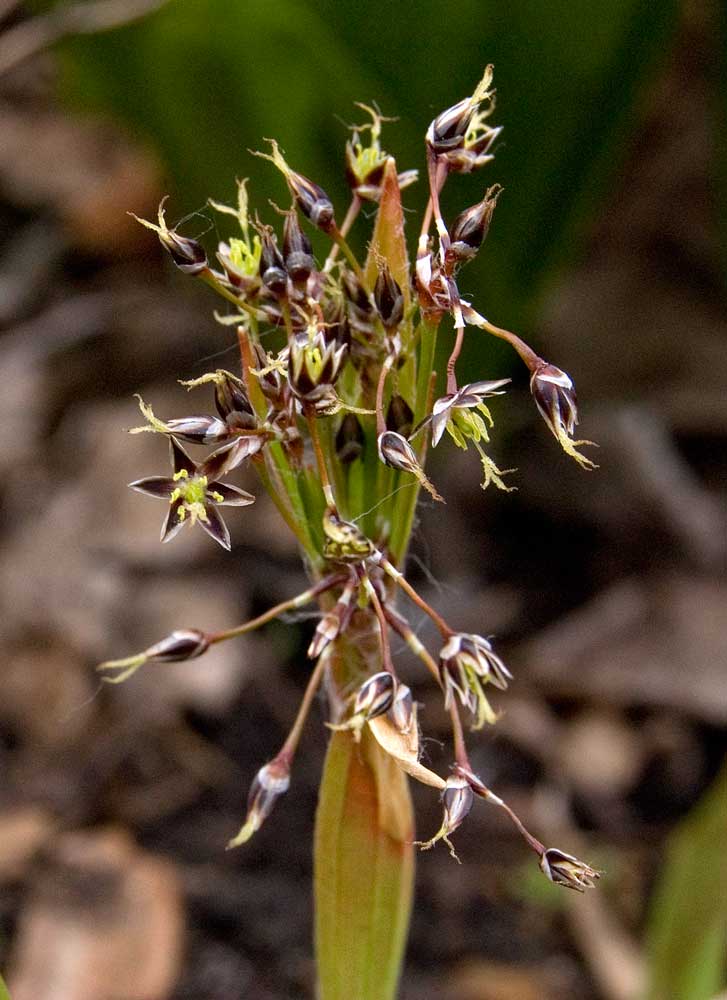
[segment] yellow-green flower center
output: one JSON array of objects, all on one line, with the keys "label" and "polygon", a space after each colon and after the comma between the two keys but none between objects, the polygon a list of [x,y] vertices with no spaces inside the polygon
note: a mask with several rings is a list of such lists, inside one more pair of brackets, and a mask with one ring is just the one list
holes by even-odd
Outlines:
[{"label": "yellow-green flower center", "polygon": [[208,480],[206,476],[190,476],[188,470],[183,469],[173,475],[174,481],[178,484],[170,496],[170,503],[180,500],[182,501],[178,513],[178,520],[183,521],[189,515],[193,524],[197,519],[207,522],[209,519],[204,505],[211,500],[221,503],[224,497],[218,492],[208,490]]}]

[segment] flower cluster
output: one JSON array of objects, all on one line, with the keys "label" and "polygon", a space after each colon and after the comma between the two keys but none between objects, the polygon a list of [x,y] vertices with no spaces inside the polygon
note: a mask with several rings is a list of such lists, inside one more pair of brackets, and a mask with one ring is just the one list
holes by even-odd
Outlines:
[{"label": "flower cluster", "polygon": [[[456,369],[467,326],[508,340],[531,371],[530,387],[539,411],[564,450],[586,468],[593,466],[572,438],[577,419],[574,388],[568,375],[539,358],[519,337],[490,323],[459,295],[458,271],[476,257],[486,238],[502,188],[494,184],[447,227],[439,201],[449,174],[474,171],[490,162],[500,129],[487,123],[494,106],[491,66],[471,95],[440,114],[429,125],[425,141],[429,199],[418,240],[416,265],[409,269],[400,190],[416,179],[416,171],[398,173],[394,160],[381,148],[382,115],[362,104],[372,121],[355,127],[344,154],[352,201],[342,218],[322,187],[292,168],[275,140],[262,155],[281,172],[292,202],[282,215],[282,232],[249,213],[246,181],[240,183],[236,207],[211,203],[214,209],[236,219],[239,232],[219,245],[213,262],[199,242],[168,227],[162,205],[156,223],[139,220],[157,235],[179,269],[209,285],[235,309],[220,321],[236,327],[241,371],[216,370],[184,384],[190,389],[211,388],[215,412],[163,420],[140,398],[145,424],[133,431],[158,433],[169,440],[173,474],[137,480],[131,488],[169,502],[161,539],[169,542],[185,524],[197,524],[227,550],[232,542],[218,508],[251,504],[255,497],[224,479],[245,463],[253,466],[299,543],[312,582],[309,589],[241,625],[212,635],[196,629],[180,629],[137,655],[100,665],[110,681],[122,681],[145,664],[197,658],[213,645],[255,629],[287,611],[318,600],[322,613],[307,652],[313,667],[299,713],[279,753],[259,770],[250,790],[245,824],[229,846],[238,846],[256,832],[287,788],[300,734],[315,694],[325,679],[331,702],[330,727],[358,741],[365,730],[410,775],[442,791],[442,828],[422,847],[449,840],[479,797],[505,810],[538,856],[542,871],[554,882],[580,890],[592,885],[599,873],[569,855],[545,847],[527,832],[510,808],[481,782],[470,766],[460,712],[466,712],[475,730],[498,719],[488,700],[489,688],[505,691],[513,676],[488,638],[454,629],[413,587],[402,570],[420,487],[436,501],[443,499],[424,471],[426,447],[440,445],[445,431],[460,449],[472,444],[480,454],[486,485],[506,489],[502,471],[485,451],[494,422],[486,401],[502,394],[510,379],[486,379],[459,386]],[[391,647],[391,633],[403,640],[435,681],[451,720],[454,756],[452,773],[445,779],[420,763],[417,707],[412,690],[398,679]],[[377,648],[362,673],[334,670],[331,654],[363,617],[377,636]],[[347,239],[365,203],[379,206],[366,260],[358,259]],[[448,316],[455,331],[442,395],[436,398],[433,365],[437,335]],[[431,652],[394,601],[400,593],[433,621],[441,640]],[[318,263],[304,225],[320,230],[331,243],[327,258]],[[213,449],[200,462],[190,459],[180,442]]]}]

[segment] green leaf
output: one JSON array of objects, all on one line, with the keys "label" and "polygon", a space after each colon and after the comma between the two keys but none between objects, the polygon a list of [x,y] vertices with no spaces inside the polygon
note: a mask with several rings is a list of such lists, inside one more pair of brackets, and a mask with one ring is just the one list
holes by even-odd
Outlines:
[{"label": "green leaf", "polygon": [[359,745],[349,733],[334,733],[329,745],[318,807],[315,842],[316,940],[320,1000],[392,1000],[395,996],[405,944],[413,889],[413,815],[406,776],[365,730]]},{"label": "green leaf", "polygon": [[0,977],[0,1000],[11,1000],[9,992],[1,976]]},{"label": "green leaf", "polygon": [[670,840],[662,873],[653,901],[649,931],[650,977],[649,1000],[711,1000],[727,983],[727,853],[724,848],[727,837],[727,765],[714,785]]}]

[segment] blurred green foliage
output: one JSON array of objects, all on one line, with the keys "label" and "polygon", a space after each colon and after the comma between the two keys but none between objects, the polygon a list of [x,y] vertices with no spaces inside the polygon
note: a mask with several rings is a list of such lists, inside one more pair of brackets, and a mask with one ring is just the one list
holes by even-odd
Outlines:
[{"label": "blurred green foliage", "polygon": [[724,767],[712,788],[671,837],[653,901],[648,935],[650,966],[650,982],[648,1000],[710,1000],[727,985],[727,831],[727,766]]},{"label": "blurred green foliage", "polygon": [[[493,320],[520,329],[532,319],[532,309],[547,274],[577,253],[577,233],[602,201],[637,117],[639,94],[652,76],[675,28],[679,6],[676,0],[614,0],[594,5],[561,0],[473,0],[353,3],[348,0],[277,0],[174,0],[140,23],[101,35],[80,37],[65,43],[66,92],[75,103],[114,114],[154,145],[168,168],[173,192],[169,215],[173,220],[204,204],[207,197],[232,200],[236,176],[251,176],[251,202],[272,219],[267,199],[287,200],[282,178],[247,151],[263,148],[263,136],[276,136],[294,167],[324,185],[344,213],[347,197],[341,162],[347,124],[366,119],[354,101],[377,102],[383,113],[400,117],[384,131],[384,146],[396,155],[400,168],[423,167],[423,133],[434,114],[471,93],[487,62],[494,62],[498,104],[493,120],[505,126],[496,161],[474,176],[453,178],[444,195],[445,215],[450,218],[481,197],[484,187],[497,180],[505,187],[485,249],[463,278],[462,287]],[[406,193],[406,205],[419,209],[425,200],[425,181]],[[366,226],[359,223],[353,238],[365,239]]]}]

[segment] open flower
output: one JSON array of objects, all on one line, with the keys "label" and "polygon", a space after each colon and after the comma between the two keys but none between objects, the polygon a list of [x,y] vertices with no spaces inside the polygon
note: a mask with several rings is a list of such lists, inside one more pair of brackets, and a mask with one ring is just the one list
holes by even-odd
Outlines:
[{"label": "open flower", "polygon": [[578,859],[555,848],[549,848],[543,852],[540,863],[541,869],[548,879],[554,883],[582,892],[586,889],[595,887],[595,881],[600,878],[601,873]]},{"label": "open flower", "polygon": [[479,432],[479,438],[488,439],[486,426],[478,414],[463,414],[457,411],[475,409],[479,411],[491,426],[492,420],[489,410],[482,400],[489,397],[502,394],[499,390],[510,382],[509,378],[491,381],[482,381],[465,385],[456,392],[439,398],[434,404],[430,420],[432,431],[432,446],[436,448],[446,428],[460,448],[465,446],[463,437],[472,437],[475,430]]},{"label": "open flower", "polygon": [[175,438],[170,437],[170,449],[173,472],[171,477],[150,477],[130,483],[131,488],[156,498],[169,500],[169,509],[162,528],[161,537],[162,542],[168,542],[178,533],[186,522],[193,524],[197,523],[216,541],[225,549],[230,550],[230,538],[228,529],[217,509],[220,505],[245,506],[254,502],[254,496],[237,487],[210,479],[211,470],[206,462],[198,466],[185,452]]},{"label": "open flower", "polygon": [[[352,191],[363,200],[378,202],[380,198],[385,166],[389,155],[382,150],[380,143],[381,126],[384,121],[395,121],[381,115],[377,110],[357,101],[357,105],[371,116],[372,122],[352,127],[353,137],[346,145],[345,153],[346,161],[346,177]],[[415,182],[418,174],[417,170],[408,170],[398,175],[399,190]],[[370,133],[370,144],[365,147],[361,141],[360,134],[366,131]]]},{"label": "open flower", "polygon": [[512,675],[499,656],[495,653],[489,640],[479,635],[458,633],[450,636],[440,653],[439,670],[445,693],[445,707],[449,707],[455,693],[462,704],[475,716],[475,729],[481,728],[485,721],[494,723],[497,718],[488,701],[484,691],[484,685],[489,683],[504,691]]}]

